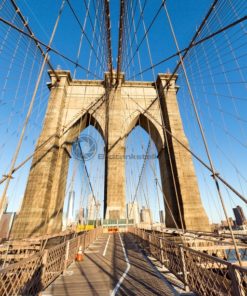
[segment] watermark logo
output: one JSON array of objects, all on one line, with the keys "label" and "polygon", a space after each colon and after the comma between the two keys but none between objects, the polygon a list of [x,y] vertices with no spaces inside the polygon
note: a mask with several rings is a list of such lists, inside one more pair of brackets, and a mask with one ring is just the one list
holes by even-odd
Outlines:
[{"label": "watermark logo", "polygon": [[74,157],[75,158],[79,160],[84,160],[84,161],[92,159],[95,155],[97,151],[97,144],[96,142],[91,136],[87,135],[81,135],[73,145],[72,148],[72,154]]},{"label": "watermark logo", "polygon": [[[76,159],[86,161],[91,159],[96,155],[97,151],[97,144],[94,138],[88,135],[83,135],[77,139],[72,146],[72,152],[71,150],[72,156]],[[156,154],[134,154],[132,153],[130,154],[119,155],[115,154],[107,155],[108,160],[109,159],[128,160],[147,160],[154,159],[158,158]],[[105,159],[106,155],[104,154],[99,153],[98,155],[98,159]]]}]

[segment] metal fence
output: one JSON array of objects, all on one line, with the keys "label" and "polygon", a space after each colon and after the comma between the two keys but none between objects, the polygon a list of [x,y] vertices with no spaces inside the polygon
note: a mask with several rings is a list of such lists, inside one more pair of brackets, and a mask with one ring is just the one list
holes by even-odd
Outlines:
[{"label": "metal fence", "polygon": [[214,296],[223,295],[233,295],[242,296],[247,295],[247,269],[241,267],[216,257],[207,254],[168,240],[159,236],[158,234],[148,232],[142,229],[133,228],[129,230],[136,236],[138,241],[142,244],[143,248],[147,249],[153,257],[157,259],[183,282],[185,286],[187,286],[198,295],[210,295]]},{"label": "metal fence", "polygon": [[44,250],[33,255],[31,257],[10,265],[0,271],[0,296],[27,295],[36,295],[45,288],[65,270],[74,260],[80,246],[81,246],[83,251],[102,233],[102,228],[100,227],[82,234],[74,238],[49,249]]}]

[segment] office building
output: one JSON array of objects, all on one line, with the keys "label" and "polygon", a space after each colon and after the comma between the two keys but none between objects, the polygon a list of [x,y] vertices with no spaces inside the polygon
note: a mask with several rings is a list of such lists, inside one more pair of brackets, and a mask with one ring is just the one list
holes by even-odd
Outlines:
[{"label": "office building", "polygon": [[127,204],[127,216],[128,220],[134,220],[135,225],[136,224],[140,223],[139,207],[137,202],[135,201],[136,202],[131,202]]},{"label": "office building", "polygon": [[74,221],[74,209],[75,195],[75,191],[70,191],[69,194],[68,203],[67,212],[67,216],[66,218],[67,222],[67,226],[72,224]]},{"label": "office building", "polygon": [[233,210],[235,217],[236,221],[236,225],[240,226],[243,225],[246,220],[242,207],[238,206],[235,208],[233,208]]},{"label": "office building", "polygon": [[152,224],[152,218],[151,209],[149,208],[142,207],[140,214],[141,218],[141,222],[144,223],[148,224]]}]

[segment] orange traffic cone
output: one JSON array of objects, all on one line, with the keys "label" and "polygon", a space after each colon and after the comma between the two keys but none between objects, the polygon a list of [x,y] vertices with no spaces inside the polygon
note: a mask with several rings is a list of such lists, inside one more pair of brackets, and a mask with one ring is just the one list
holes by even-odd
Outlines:
[{"label": "orange traffic cone", "polygon": [[83,261],[83,255],[82,248],[80,245],[78,252],[76,256],[76,261],[80,262]]}]

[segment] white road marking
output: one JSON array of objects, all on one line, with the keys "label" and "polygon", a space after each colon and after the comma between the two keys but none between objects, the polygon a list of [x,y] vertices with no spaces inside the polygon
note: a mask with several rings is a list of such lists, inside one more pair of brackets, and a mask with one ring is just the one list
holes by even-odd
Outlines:
[{"label": "white road marking", "polygon": [[115,296],[118,290],[125,278],[131,266],[124,246],[123,243],[120,233],[119,232],[119,236],[123,251],[126,263],[127,263],[127,267],[121,278],[119,280],[116,286],[113,291],[110,291],[110,295],[113,296]]},{"label": "white road marking", "polygon": [[109,243],[110,237],[112,235],[109,234],[107,242],[104,250],[103,255],[104,257],[106,254],[107,248]]}]

